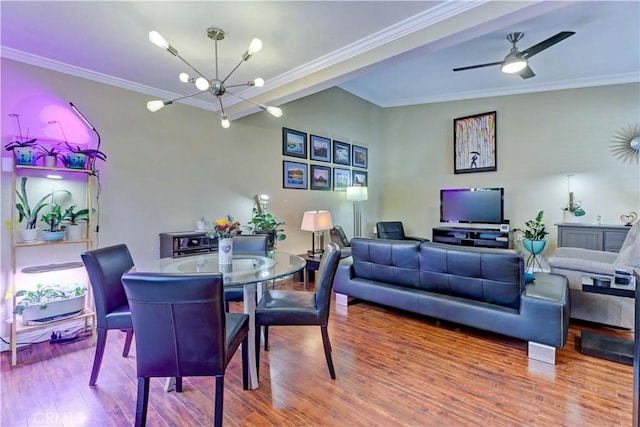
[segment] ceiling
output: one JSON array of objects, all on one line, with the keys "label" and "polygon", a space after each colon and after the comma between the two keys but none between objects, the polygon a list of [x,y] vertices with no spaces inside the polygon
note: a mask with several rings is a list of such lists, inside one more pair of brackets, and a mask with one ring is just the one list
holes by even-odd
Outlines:
[{"label": "ceiling", "polygon": [[[0,1],[0,7],[2,56],[11,59],[147,94],[150,99],[170,99],[197,91],[177,79],[179,73],[190,70],[179,59],[148,42],[148,32],[156,30],[193,66],[210,78],[215,77],[214,44],[205,34],[208,26],[223,28],[227,37],[218,43],[220,77],[226,76],[239,62],[251,39],[259,36],[265,47],[236,71],[227,83],[242,83],[260,76],[267,82],[263,88],[236,89],[240,94],[263,104],[279,105],[336,85],[381,107],[398,106],[559,89],[640,81],[640,1],[299,1],[195,1]],[[497,66],[453,73],[452,68],[502,60],[512,47],[505,36],[514,31],[526,33],[517,46],[521,51],[561,31],[576,31],[575,35],[529,59],[536,77],[528,79],[502,73]],[[255,105],[224,95],[224,104],[230,119],[257,112]],[[205,94],[180,101],[201,108],[220,110],[215,96]]]}]

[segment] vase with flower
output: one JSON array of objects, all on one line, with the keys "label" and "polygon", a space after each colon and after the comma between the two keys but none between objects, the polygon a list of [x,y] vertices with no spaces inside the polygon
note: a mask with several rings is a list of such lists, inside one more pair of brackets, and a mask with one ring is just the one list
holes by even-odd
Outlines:
[{"label": "vase with flower", "polygon": [[233,251],[233,236],[237,235],[240,231],[240,223],[234,220],[231,215],[227,215],[226,218],[222,218],[216,219],[213,223],[209,223],[206,228],[207,236],[212,239],[217,237],[218,241],[219,263],[221,265],[228,265],[232,263]]}]

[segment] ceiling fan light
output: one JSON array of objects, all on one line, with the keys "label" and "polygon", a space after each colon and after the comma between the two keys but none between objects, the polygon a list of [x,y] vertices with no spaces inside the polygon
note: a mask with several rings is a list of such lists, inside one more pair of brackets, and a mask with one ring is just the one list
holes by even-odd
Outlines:
[{"label": "ceiling fan light", "polygon": [[179,80],[184,83],[188,83],[190,78],[188,74],[183,72],[179,74]]},{"label": "ceiling fan light", "polygon": [[271,106],[267,106],[267,111],[275,117],[281,117],[283,114],[282,110],[280,108]]},{"label": "ceiling fan light", "polygon": [[148,36],[150,41],[154,44],[164,49],[169,49],[169,43],[156,31],[151,31]]},{"label": "ceiling fan light", "polygon": [[264,83],[264,79],[260,78],[255,78],[257,79],[253,80],[253,86],[258,87],[263,87],[265,82]]},{"label": "ceiling fan light", "polygon": [[221,124],[222,127],[226,129],[230,127],[230,122],[227,117],[226,115],[222,115]]},{"label": "ceiling fan light", "polygon": [[516,59],[507,60],[502,64],[501,69],[502,72],[511,74],[512,73],[516,73],[524,69],[527,65],[527,60],[523,58],[514,58]]},{"label": "ceiling fan light", "polygon": [[203,91],[208,89],[210,88],[210,84],[208,80],[202,77],[198,77],[200,78],[196,79],[195,84],[198,89]]},{"label": "ceiling fan light", "polygon": [[147,109],[151,112],[155,112],[161,109],[166,105],[168,105],[162,100],[152,100],[154,101],[149,101],[147,104]]}]

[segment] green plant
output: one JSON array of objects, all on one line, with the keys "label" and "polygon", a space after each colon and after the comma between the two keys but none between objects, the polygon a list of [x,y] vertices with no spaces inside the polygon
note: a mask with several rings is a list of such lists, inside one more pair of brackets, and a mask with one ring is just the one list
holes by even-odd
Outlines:
[{"label": "green plant", "polygon": [[71,193],[66,190],[57,190],[43,196],[32,209],[30,206],[26,190],[27,177],[22,177],[21,181],[20,190],[16,190],[17,199],[16,208],[19,214],[18,222],[22,222],[25,218],[27,221],[26,229],[35,229],[39,212],[45,207],[50,205],[45,201],[49,198],[52,198],[55,193],[63,192],[70,195]]},{"label": "green plant", "polygon": [[[79,146],[75,146],[75,147],[71,145],[65,141],[64,143],[68,149],[70,153],[79,154],[83,154],[92,159],[99,159],[106,162],[106,154],[96,149],[83,149]],[[63,156],[63,162],[66,166],[66,156]]]},{"label": "green plant", "polygon": [[76,225],[80,222],[87,221],[89,220],[89,210],[85,208],[77,211],[75,211],[76,205],[73,205],[66,209],[63,215],[63,221],[71,225]]},{"label": "green plant", "polygon": [[74,284],[66,286],[56,285],[49,285],[37,284],[35,290],[21,290],[15,293],[15,297],[22,299],[15,305],[13,313],[21,315],[27,307],[37,305],[42,310],[47,309],[47,303],[79,296],[85,294],[87,289],[85,286]]},{"label": "green plant", "polygon": [[36,148],[40,152],[37,156],[38,159],[47,156],[57,156],[61,153],[60,152],[57,147],[57,145],[54,145],[50,147],[45,146],[41,144],[38,144]]},{"label": "green plant", "polygon": [[546,230],[545,224],[542,222],[543,218],[544,211],[540,210],[536,216],[535,219],[526,221],[524,229],[519,229],[517,228],[513,230],[517,232],[522,232],[525,239],[532,240],[544,240],[545,236],[549,234]]},{"label": "green plant", "polygon": [[286,225],[286,222],[277,220],[275,216],[267,212],[265,203],[261,201],[258,195],[255,195],[253,199],[254,201],[254,205],[252,211],[252,217],[247,227],[255,234],[273,234],[273,245],[277,241],[281,241],[287,238],[283,232],[284,230],[281,226]]},{"label": "green plant", "polygon": [[12,151],[16,148],[21,147],[26,147],[37,148],[37,144],[36,139],[30,139],[32,140],[20,141],[16,140],[9,143],[5,145],[5,149],[8,151]]},{"label": "green plant", "polygon": [[68,210],[62,211],[62,206],[57,203],[53,203],[51,207],[50,211],[42,215],[41,220],[42,222],[46,223],[48,227],[45,227],[44,231],[48,231],[53,232],[60,231],[60,225],[65,221],[69,220]]}]

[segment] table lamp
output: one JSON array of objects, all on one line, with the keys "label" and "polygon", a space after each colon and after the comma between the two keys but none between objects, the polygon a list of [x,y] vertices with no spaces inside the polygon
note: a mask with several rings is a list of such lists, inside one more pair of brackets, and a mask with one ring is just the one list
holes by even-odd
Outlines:
[{"label": "table lamp", "polygon": [[[333,226],[330,211],[308,211],[304,213],[301,228],[304,231],[312,231],[312,249],[307,252],[309,256],[314,257],[322,255],[324,248],[324,231],[331,229]],[[319,247],[316,247],[316,234],[318,235]]]},{"label": "table lamp", "polygon": [[361,237],[361,215],[360,202],[368,200],[368,194],[367,187],[363,186],[349,186],[346,190],[346,194],[347,200],[354,201],[354,237]]}]

